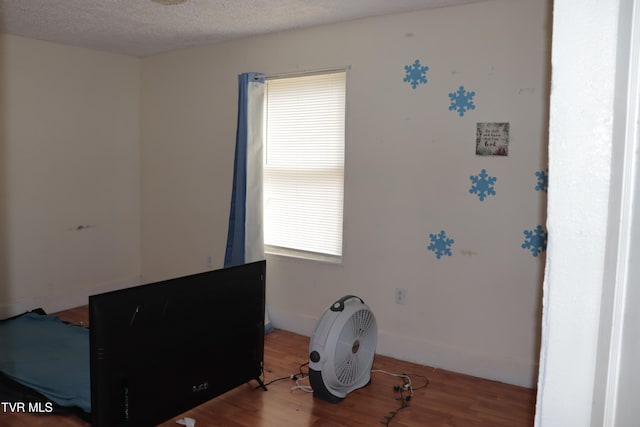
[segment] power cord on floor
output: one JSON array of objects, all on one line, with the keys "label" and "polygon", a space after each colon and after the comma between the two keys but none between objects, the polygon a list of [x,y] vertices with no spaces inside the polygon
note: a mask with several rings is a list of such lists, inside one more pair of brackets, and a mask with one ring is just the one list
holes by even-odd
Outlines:
[{"label": "power cord on floor", "polygon": [[302,391],[308,393],[313,393],[313,388],[309,385],[305,385],[301,384],[301,381],[308,380],[308,375],[307,377],[297,378],[296,381],[296,386],[291,387],[291,391],[301,390]]},{"label": "power cord on floor", "polygon": [[[399,378],[403,381],[403,385],[394,385],[393,391],[401,395],[394,399],[400,401],[400,406],[395,410],[389,412],[380,423],[381,424],[388,427],[396,415],[403,409],[409,407],[409,402],[413,399],[414,391],[427,387],[430,381],[426,376],[418,374],[397,374],[382,370],[371,370],[371,373],[379,373]],[[308,385],[303,385],[301,382],[309,379],[308,372],[303,372],[303,367],[307,366],[309,362],[299,365],[298,373],[278,378],[273,379],[268,382],[264,381],[264,369],[262,372],[264,386],[266,386],[280,381],[289,380],[294,380],[297,384],[291,388],[291,391],[300,390],[311,394],[314,390]],[[424,384],[414,388],[411,377],[416,377],[424,379]]]},{"label": "power cord on floor", "polygon": [[310,385],[303,385],[301,382],[309,379],[308,368],[306,374],[302,369],[303,367],[309,365],[309,361],[300,365],[298,375],[295,375],[291,378],[296,381],[296,386],[291,387],[291,391],[300,390],[312,394],[313,390]]},{"label": "power cord on floor", "polygon": [[[288,380],[292,380],[296,381],[296,385],[291,388],[292,391],[297,390],[301,390],[307,392],[312,392],[312,387],[301,384],[302,380],[308,379],[308,371],[303,373],[303,367],[307,366],[310,363],[308,362],[299,365],[298,373],[287,376],[274,379],[267,382],[264,381],[264,369],[262,373],[264,385],[266,386],[280,381]],[[261,388],[259,386],[255,388]]]},{"label": "power cord on floor", "polygon": [[424,384],[416,388],[413,387],[410,375],[406,374],[398,374],[392,373],[382,370],[372,370],[371,373],[380,373],[400,378],[403,380],[403,384],[394,386],[394,391],[400,393],[400,397],[395,399],[401,401],[400,407],[395,410],[390,411],[387,415],[384,416],[384,420],[380,421],[380,424],[388,427],[395,416],[403,409],[409,406],[409,402],[413,397],[414,390],[426,388],[429,382],[428,378],[426,376],[415,374],[411,374],[415,377],[419,377],[424,378],[425,382]]}]

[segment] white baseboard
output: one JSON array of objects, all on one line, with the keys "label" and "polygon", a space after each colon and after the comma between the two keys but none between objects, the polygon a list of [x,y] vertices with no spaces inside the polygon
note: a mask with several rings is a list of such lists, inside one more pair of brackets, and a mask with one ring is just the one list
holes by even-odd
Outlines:
[{"label": "white baseboard", "polygon": [[[454,348],[435,343],[400,335],[379,328],[376,353],[401,360],[487,379],[534,389],[537,379],[537,365],[520,360],[501,359],[484,354],[475,353],[466,349]],[[269,315],[274,328],[288,331],[307,336],[311,336],[319,318],[300,314],[269,309]]]},{"label": "white baseboard", "polygon": [[537,380],[537,366],[524,361],[495,357],[491,355],[477,353],[468,349],[456,348],[405,336],[400,336],[389,331],[379,330],[378,337],[377,353],[398,359],[428,366],[515,385],[530,388],[535,388]]},{"label": "white baseboard", "polygon": [[312,334],[319,317],[313,317],[296,313],[292,313],[275,310],[269,307],[267,307],[269,317],[274,328],[289,331],[301,335],[310,337]]}]

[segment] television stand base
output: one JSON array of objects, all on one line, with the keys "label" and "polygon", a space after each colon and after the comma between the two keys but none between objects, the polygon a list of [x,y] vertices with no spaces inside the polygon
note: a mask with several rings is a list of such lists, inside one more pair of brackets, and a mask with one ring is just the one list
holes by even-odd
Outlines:
[{"label": "television stand base", "polygon": [[258,382],[258,387],[255,388],[261,388],[265,391],[269,391],[268,390],[265,385],[264,382],[258,377],[254,379]]}]

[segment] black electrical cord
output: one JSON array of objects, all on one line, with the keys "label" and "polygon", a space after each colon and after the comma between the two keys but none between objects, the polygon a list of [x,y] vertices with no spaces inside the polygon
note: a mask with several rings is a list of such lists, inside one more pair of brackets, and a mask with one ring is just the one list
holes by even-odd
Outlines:
[{"label": "black electrical cord", "polygon": [[418,387],[413,387],[413,391],[428,387],[429,382],[429,380],[426,376],[418,374],[405,374],[408,376],[412,377],[416,377],[424,379],[424,384]]},{"label": "black electrical cord", "polygon": [[411,398],[411,396],[404,396],[405,391],[404,387],[397,386],[393,388],[400,392],[400,397],[395,399],[401,401],[401,404],[399,408],[395,410],[389,412],[389,415],[384,415],[384,420],[379,422],[383,425],[389,426],[393,418],[403,409],[407,408],[409,405],[409,401]]},{"label": "black electrical cord", "polygon": [[[400,407],[395,410],[389,412],[380,423],[381,424],[388,427],[396,415],[403,409],[409,406],[409,403],[413,396],[414,390],[428,387],[429,381],[426,376],[417,374],[393,374],[385,371],[375,370],[371,372],[378,372],[397,377],[402,378],[403,382],[403,385],[398,385],[394,386],[394,391],[400,393],[400,397],[395,399],[401,402]],[[419,377],[424,379],[424,384],[418,387],[414,388],[410,376]],[[408,392],[408,395],[404,394]]]},{"label": "black electrical cord", "polygon": [[[274,383],[281,381],[288,380],[288,379],[297,380],[301,378],[304,378],[308,376],[308,370],[306,374],[302,370],[303,367],[309,364],[309,362],[307,362],[300,365],[297,374],[292,374],[288,376],[274,379],[267,382],[264,381],[264,369],[262,372],[264,386],[267,386]],[[261,386],[257,386],[255,389],[263,387]]]},{"label": "black electrical cord", "polygon": [[[396,415],[402,410],[410,406],[409,403],[412,398],[414,391],[427,387],[429,383],[428,377],[418,374],[394,374],[389,372],[378,370],[373,370],[370,372],[377,372],[402,378],[404,384],[394,386],[394,391],[400,393],[400,397],[394,399],[400,401],[400,406],[395,410],[389,412],[380,423],[385,426],[388,427]],[[309,361],[300,365],[297,373],[287,376],[273,379],[268,382],[264,382],[264,369],[262,370],[262,374],[264,385],[265,386],[281,381],[290,379],[296,381],[303,378],[308,377],[308,368],[306,373],[302,371],[304,366],[309,366]],[[416,377],[424,379],[424,384],[414,388],[410,377]],[[259,386],[255,388],[262,388]]]},{"label": "black electrical cord", "polygon": [[[280,381],[291,379],[293,379],[293,376],[285,376],[287,377],[282,377],[271,380],[268,382],[264,383],[265,386],[267,386]],[[259,386],[255,388],[260,388],[260,386]]]}]

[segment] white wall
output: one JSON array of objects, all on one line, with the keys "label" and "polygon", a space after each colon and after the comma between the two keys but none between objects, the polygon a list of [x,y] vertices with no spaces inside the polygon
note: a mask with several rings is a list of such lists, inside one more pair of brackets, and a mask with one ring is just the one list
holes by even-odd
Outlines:
[{"label": "white wall", "polygon": [[[526,386],[534,386],[537,369],[540,300],[544,253],[537,257],[521,247],[525,231],[545,224],[546,193],[535,191],[535,172],[546,168],[546,131],[547,125],[549,12],[545,1],[495,1],[364,20],[252,38],[147,57],[142,62],[142,271],[145,282],[205,270],[210,255],[213,268],[222,266],[227,228],[236,123],[237,74],[248,71],[275,73],[350,65],[348,80],[344,242],[344,263],[336,265],[269,256],[267,301],[273,325],[309,335],[326,306],[346,293],[358,294],[371,306],[379,322],[379,352],[400,358]],[[475,157],[476,122],[510,122],[511,141],[509,157]],[[497,179],[496,194],[481,202],[469,192],[470,178],[484,168]],[[448,110],[450,93],[462,85],[475,92],[476,109],[461,117]],[[455,240],[451,256],[438,259],[427,249],[430,234],[442,230]],[[404,67],[417,59],[429,67],[427,84],[413,89],[404,81]],[[407,288],[407,304],[394,304],[394,288]]]},{"label": "white wall", "polygon": [[51,311],[86,304],[89,293],[140,282],[140,59],[69,47],[2,34],[0,40],[0,241],[0,315],[4,316],[39,307]]}]

